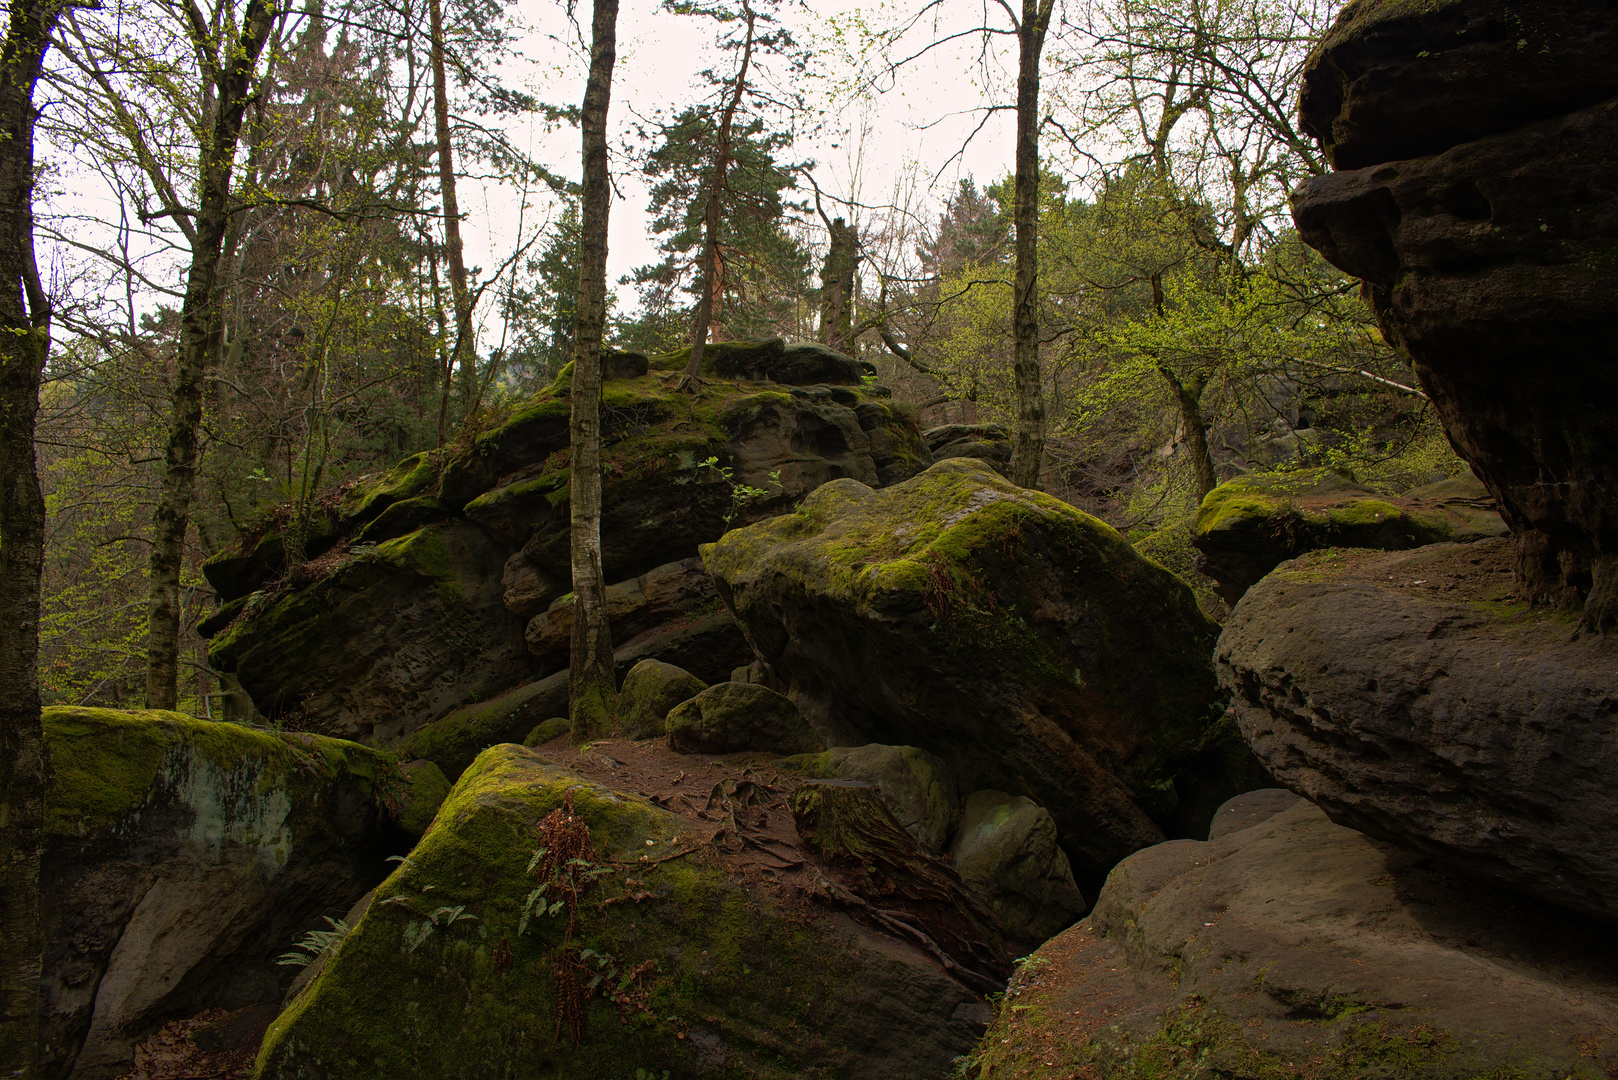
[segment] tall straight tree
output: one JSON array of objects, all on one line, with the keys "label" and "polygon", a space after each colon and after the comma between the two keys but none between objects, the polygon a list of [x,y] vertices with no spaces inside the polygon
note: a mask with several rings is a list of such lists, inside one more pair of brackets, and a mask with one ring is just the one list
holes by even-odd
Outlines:
[{"label": "tall straight tree", "polygon": [[571,386],[571,481],[570,504],[572,582],[575,600],[570,659],[570,719],[575,743],[609,732],[616,718],[616,685],[601,552],[600,398],[602,377],[601,360],[606,308],[606,256],[611,190],[608,172],[607,119],[614,62],[618,0],[594,0],[591,59],[581,115],[583,176],[580,206],[579,280],[574,335],[574,367]]},{"label": "tall straight tree", "polygon": [[453,370],[460,368],[470,374],[466,367],[472,354],[472,309],[461,234],[455,171],[453,160],[445,54],[445,37],[440,0],[429,0],[430,50],[433,84],[436,147],[444,226],[444,249],[447,259],[455,321],[455,330],[443,373],[438,421],[438,444],[445,442]]},{"label": "tall straight tree", "polygon": [[0,64],[0,1076],[30,1078],[36,1076],[40,984],[43,943],[39,923],[39,879],[43,840],[44,797],[48,763],[42,728],[37,665],[45,509],[35,463],[34,432],[42,370],[49,350],[51,307],[38,275],[33,236],[33,137],[36,114],[31,98],[61,5],[60,0],[12,0]]},{"label": "tall straight tree", "polygon": [[179,582],[197,470],[204,381],[209,367],[220,354],[224,332],[220,260],[231,214],[229,203],[232,176],[246,108],[255,84],[259,59],[278,15],[274,0],[248,0],[238,27],[228,18],[217,32],[190,0],[182,8],[186,33],[200,63],[207,106],[198,163],[197,203],[191,216],[191,258],[181,310],[180,338],[161,493],[154,516],[150,573],[146,707],[174,709],[178,690]]},{"label": "tall straight tree", "polygon": [[1015,261],[1013,303],[1014,376],[1018,413],[1013,435],[1009,479],[1023,487],[1039,486],[1045,443],[1045,414],[1039,353],[1038,294],[1039,151],[1038,138],[1041,122],[1039,110],[1040,59],[1055,0],[1023,0],[1021,19],[1016,21],[1019,55],[1016,113],[1015,185],[1014,190]]}]

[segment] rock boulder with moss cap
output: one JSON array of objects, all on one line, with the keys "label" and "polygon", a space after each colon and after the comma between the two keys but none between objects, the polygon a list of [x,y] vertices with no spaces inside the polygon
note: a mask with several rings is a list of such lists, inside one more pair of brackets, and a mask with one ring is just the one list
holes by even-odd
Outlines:
[{"label": "rock boulder with moss cap", "polygon": [[1056,825],[1050,814],[1027,798],[987,789],[968,796],[962,808],[959,828],[950,853],[956,870],[966,882],[985,896],[1013,936],[1030,943],[1042,942],[1067,927],[1083,915],[1089,905],[1074,881],[1069,860],[1058,845]]},{"label": "rock boulder with moss cap", "polygon": [[388,759],[360,745],[311,735],[273,733],[166,712],[55,707],[44,710],[44,727],[53,767],[46,803],[46,846],[40,882],[45,938],[42,1020],[46,1075],[94,1078],[124,1075],[138,1041],[172,1016],[279,1000],[293,971],[273,962],[328,911],[343,911],[379,880],[385,872],[385,804],[397,805],[406,785]]},{"label": "rock boulder with moss cap", "polygon": [[[978,461],[952,458],[905,483],[880,491],[846,480],[823,486],[790,515],[732,532],[704,550],[704,561],[760,657],[791,684],[797,702],[827,741],[848,746],[874,742],[921,747],[947,761],[964,789],[992,788],[1028,795],[1052,811],[1068,850],[1096,870],[1164,837],[1164,825],[1183,835],[1203,835],[1214,807],[1239,790],[1262,785],[1245,773],[1250,756],[1216,708],[1211,652],[1216,630],[1183,582],[1140,555],[1110,526],[1052,497],[1018,488]],[[1176,819],[1182,801],[1200,821]]]},{"label": "rock boulder with moss cap", "polygon": [[633,666],[625,676],[619,693],[618,712],[622,735],[632,740],[662,736],[665,732],[665,722],[669,711],[707,689],[709,685],[681,667],[647,657]]},{"label": "rock boulder with moss cap", "polygon": [[712,686],[668,712],[665,724],[670,747],[678,752],[721,754],[747,750],[794,755],[821,748],[822,742],[791,700],[761,685],[726,682]]},{"label": "rock boulder with moss cap", "polygon": [[1446,541],[1465,542],[1507,535],[1507,530],[1484,484],[1467,475],[1393,496],[1383,496],[1328,470],[1308,471],[1239,478],[1218,486],[1203,499],[1192,531],[1197,570],[1216,580],[1218,596],[1233,606],[1253,584],[1280,563],[1312,550],[1333,546],[1398,550]]},{"label": "rock boulder with moss cap", "polygon": [[1575,634],[1576,616],[1532,608],[1513,592],[1511,541],[1502,539],[1389,554],[1338,550],[1314,553],[1284,564],[1252,589],[1233,612],[1220,639],[1217,662],[1243,734],[1277,780],[1317,803],[1335,820],[1559,905],[1618,923],[1618,635]]},{"label": "rock boulder with moss cap", "polygon": [[[432,831],[389,879],[328,964],[270,1028],[257,1061],[257,1080],[301,1080],[360,1074],[404,1080],[502,1076],[594,1080],[655,1076],[839,1077],[925,1080],[946,1075],[976,1036],[970,1017],[979,1000],[942,972],[929,955],[863,929],[843,916],[784,908],[770,888],[732,876],[703,846],[707,832],[641,798],[590,783],[519,746],[499,746],[484,753],[457,784]],[[584,998],[577,1044],[558,1016],[557,956],[569,921],[565,914],[523,913],[536,884],[530,862],[538,840],[534,825],[568,801],[589,830],[595,867],[606,871],[583,895],[570,943],[586,965],[576,980],[582,996],[597,970],[612,969],[623,982],[622,1010],[596,993]]]},{"label": "rock boulder with moss cap", "polygon": [[777,766],[813,779],[839,778],[862,781],[873,785],[897,823],[920,843],[933,852],[943,852],[960,816],[957,788],[949,767],[938,756],[915,747],[872,744],[858,747],[833,747],[824,752],[783,759]]},{"label": "rock boulder with moss cap", "polygon": [[1316,806],[1303,800],[1257,824],[1212,842],[1177,841],[1141,851],[1113,869],[1090,917],[1043,945],[1012,982],[996,1020],[967,1068],[984,1077],[1048,1075],[1141,1078],[1241,1077],[1268,1080],[1363,1080],[1400,1077],[1424,1080],[1599,1080],[1618,1071],[1618,930],[1450,872],[1422,856],[1332,824]]}]

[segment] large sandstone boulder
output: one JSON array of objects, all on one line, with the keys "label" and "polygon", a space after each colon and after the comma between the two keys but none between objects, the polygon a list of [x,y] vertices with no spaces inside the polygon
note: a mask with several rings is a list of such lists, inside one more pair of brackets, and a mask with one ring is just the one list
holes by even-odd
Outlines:
[{"label": "large sandstone boulder", "polygon": [[[786,906],[771,888],[733,873],[709,844],[711,828],[549,764],[530,749],[501,745],[483,754],[457,785],[428,835],[387,882],[334,956],[268,1031],[257,1065],[260,1080],[366,1075],[425,1080],[496,1076],[573,1078],[695,1076],[930,1078],[945,1076],[976,1035],[969,1018],[979,1001],[925,954],[841,916]],[[589,830],[591,879],[573,919],[556,885],[535,901],[535,824],[568,804]],[[579,994],[582,1020],[576,1029],[559,1014],[559,970]],[[559,959],[569,955],[580,965],[573,973]]]},{"label": "large sandstone boulder", "polygon": [[1329,471],[1311,471],[1239,478],[1218,486],[1203,499],[1192,531],[1197,570],[1216,581],[1218,596],[1233,606],[1250,586],[1280,563],[1310,550],[1335,546],[1398,550],[1445,541],[1465,542],[1507,535],[1507,530],[1483,484],[1469,476],[1444,481],[1395,496],[1381,495]]},{"label": "large sandstone boulder", "polygon": [[1317,803],[1335,820],[1566,907],[1618,922],[1618,636],[1575,635],[1572,617],[1532,610],[1512,594],[1512,550],[1508,540],[1437,546],[1394,554],[1347,551],[1317,552],[1286,564],[1251,589],[1227,622],[1216,659],[1243,733],[1277,779]]},{"label": "large sandstone boulder", "polygon": [[233,1009],[279,1000],[293,973],[274,961],[327,912],[344,910],[385,875],[388,806],[406,810],[412,785],[382,756],[360,745],[309,735],[272,733],[165,712],[54,707],[43,712],[53,771],[46,802],[46,845],[41,878],[41,908],[46,940],[43,986],[44,1075],[95,1078],[125,1075],[137,1043],[165,1020],[211,1008]]},{"label": "large sandstone boulder", "polygon": [[621,733],[625,738],[638,739],[661,736],[666,732],[665,722],[670,710],[707,689],[709,685],[679,666],[649,658],[640,661],[624,676],[618,699],[618,711]]},{"label": "large sandstone boulder", "polygon": [[1209,657],[1214,631],[1183,582],[1137,554],[1111,527],[1055,499],[1011,485],[978,460],[950,459],[905,483],[879,492],[847,479],[821,487],[792,514],[727,534],[704,551],[705,562],[760,658],[789,683],[798,703],[828,742],[845,746],[876,742],[920,747],[945,759],[964,789],[992,788],[1031,797],[1053,813],[1069,852],[1095,870],[1162,838],[1181,802],[1207,806],[1187,828],[1200,836],[1215,805],[1254,780],[1213,775],[1192,759],[1217,759],[1216,745],[1235,744],[1238,773],[1250,757],[1210,705],[1216,691]]},{"label": "large sandstone boulder", "polygon": [[1042,942],[1064,929],[1082,916],[1089,905],[1075,883],[1069,860],[1058,845],[1056,825],[1049,812],[1026,798],[986,789],[967,796],[962,808],[959,829],[950,852],[953,863],[963,880],[983,894],[1014,937],[1032,943]]},{"label": "large sandstone boulder", "polygon": [[1307,180],[1294,195],[1294,215],[1303,238],[1336,265],[1359,278],[1387,336],[1405,350],[1456,448],[1489,487],[1517,537],[1518,577],[1533,599],[1588,606],[1587,622],[1598,627],[1618,615],[1618,359],[1611,342],[1618,333],[1618,191],[1618,9],[1603,0],[1479,0],[1413,4],[1397,0],[1360,0],[1347,7],[1313,54],[1304,73],[1302,120],[1341,171]]},{"label": "large sandstone boulder", "polygon": [[1113,869],[1090,917],[1041,947],[1013,981],[995,1023],[966,1070],[968,1076],[1249,1077],[1282,1080],[1362,1080],[1375,1077],[1439,1080],[1600,1078],[1618,1071],[1618,931],[1448,873],[1424,857],[1332,824],[1313,804],[1299,802],[1266,821],[1212,842],[1177,841],[1141,851]]},{"label": "large sandstone boulder", "polygon": [[785,759],[777,765],[813,779],[847,779],[871,784],[897,824],[931,852],[944,852],[960,817],[958,789],[949,767],[939,757],[917,747],[872,744],[856,747],[833,747],[823,752]]},{"label": "large sandstone boulder", "polygon": [[[552,607],[570,582],[568,385],[563,378],[466,444],[411,456],[387,473],[356,482],[325,518],[321,554],[289,571],[274,520],[210,560],[205,570],[229,606],[208,622],[211,664],[237,678],[261,713],[315,730],[380,744],[391,742],[468,701],[482,701],[565,665],[568,611]],[[845,476],[873,485],[902,481],[931,461],[909,414],[861,389],[841,386],[777,387],[710,381],[697,396],[677,392],[658,371],[633,377],[633,366],[603,388],[603,569],[621,589],[619,643],[698,615],[707,586],[700,571],[657,575],[733,526],[777,514],[822,483]],[[529,640],[538,654],[531,658],[522,635],[529,619]]]},{"label": "large sandstone boulder", "polygon": [[[694,557],[657,567],[645,574],[606,587],[606,613],[615,640],[624,641],[707,604],[710,613],[718,607],[713,585],[699,558]],[[573,624],[574,596],[571,592],[552,603],[547,611],[532,618],[524,636],[541,676],[568,666]]]},{"label": "large sandstone boulder", "polygon": [[665,724],[669,746],[677,752],[719,754],[748,750],[785,754],[805,753],[820,748],[820,741],[793,701],[759,684],[723,682],[710,687],[668,712]]}]

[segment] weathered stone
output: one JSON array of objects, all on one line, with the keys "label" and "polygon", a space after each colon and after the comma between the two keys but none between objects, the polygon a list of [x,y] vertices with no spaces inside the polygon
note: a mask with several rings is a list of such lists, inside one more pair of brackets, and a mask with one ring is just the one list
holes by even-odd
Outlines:
[{"label": "weathered stone", "polygon": [[414,760],[400,766],[407,786],[396,822],[402,831],[412,837],[419,837],[426,832],[450,790],[450,783],[437,765],[428,760]]},{"label": "weathered stone", "polygon": [[[939,463],[914,480],[880,492],[845,480],[818,489],[793,514],[731,533],[704,551],[705,562],[760,658],[791,685],[798,703],[828,742],[850,746],[873,742],[918,746],[945,759],[964,788],[993,788],[1030,796],[1052,811],[1066,845],[1096,870],[1164,836],[1153,816],[1172,823],[1181,796],[1176,787],[1193,779],[1186,762],[1221,737],[1250,757],[1209,708],[1216,691],[1209,655],[1215,631],[1183,582],[1141,557],[1109,526],[1055,499],[1011,485],[980,462],[958,459]],[[1256,786],[1246,777],[1207,776],[1206,814],[1236,791]],[[1207,817],[1182,827],[1204,836]]]},{"label": "weathered stone", "polygon": [[1197,570],[1216,581],[1218,596],[1233,606],[1252,584],[1282,562],[1311,550],[1332,546],[1398,550],[1445,541],[1467,542],[1508,533],[1483,484],[1470,477],[1448,481],[1399,496],[1381,496],[1328,470],[1239,478],[1220,485],[1203,499],[1192,533]]},{"label": "weathered stone", "polygon": [[1045,941],[1083,916],[1088,904],[1075,883],[1068,858],[1058,845],[1056,824],[1049,812],[1026,798],[988,789],[967,796],[950,856],[964,881],[981,891],[1014,937],[1031,942]]},{"label": "weathered stone", "polygon": [[607,380],[622,380],[638,378],[647,374],[649,369],[648,358],[643,353],[628,351],[615,351],[602,354],[602,379]]},{"label": "weathered stone", "polygon": [[1519,578],[1532,599],[1584,606],[1593,628],[1618,619],[1618,413],[1613,340],[1618,333],[1618,188],[1618,15],[1610,4],[1575,0],[1538,4],[1509,2],[1414,4],[1384,1],[1351,5],[1307,67],[1303,118],[1307,129],[1327,135],[1339,166],[1364,166],[1305,181],[1294,195],[1294,216],[1304,239],[1342,269],[1361,278],[1386,336],[1406,351],[1456,450],[1488,486],[1517,538]]},{"label": "weathered stone", "polygon": [[304,734],[277,734],[160,711],[47,708],[43,717],[53,765],[46,805],[46,848],[41,878],[41,909],[47,941],[42,984],[44,1075],[95,1078],[124,1075],[138,1041],[171,1016],[279,1000],[291,972],[273,961],[327,909],[343,910],[383,874],[378,781],[389,765],[383,757],[359,745]]},{"label": "weathered stone", "polygon": [[[780,336],[756,341],[706,342],[700,375],[731,379],[741,378],[756,381],[763,380],[770,368],[780,360],[785,348],[785,341]],[[674,372],[683,371],[690,361],[691,347],[687,346],[673,352],[650,357],[649,363],[652,370]]]},{"label": "weathered stone", "polygon": [[522,745],[530,748],[542,745],[562,735],[569,733],[571,729],[571,721],[566,717],[553,717],[536,726],[522,741]]},{"label": "weathered stone", "polygon": [[618,700],[618,712],[621,734],[627,739],[641,739],[662,736],[665,732],[665,720],[670,710],[694,697],[708,688],[708,684],[682,668],[654,659],[644,659],[635,664],[624,677]]},{"label": "weathered stone", "polygon": [[565,586],[537,568],[519,551],[508,559],[504,567],[501,580],[503,588],[502,601],[508,609],[526,621],[546,610],[554,600],[567,590]]},{"label": "weathered stone", "polygon": [[445,521],[451,516],[449,510],[433,496],[425,495],[393,502],[354,535],[353,540],[356,544],[367,543],[378,544],[407,535],[427,525]]},{"label": "weathered stone", "polygon": [[1011,451],[1010,433],[1002,424],[948,424],[923,431],[923,438],[934,461],[962,457],[980,459],[1004,476],[1009,466]]},{"label": "weathered stone", "polygon": [[859,747],[834,747],[822,753],[783,759],[777,766],[809,777],[857,780],[873,785],[896,821],[922,845],[934,852],[943,851],[961,814],[956,784],[949,768],[938,756],[913,747],[872,744]]},{"label": "weathered stone", "polygon": [[1113,869],[1090,917],[1041,947],[1015,980],[974,1060],[984,1076],[1261,1077],[1271,1080],[1350,1080],[1398,1076],[1436,1080],[1597,1078],[1618,1070],[1618,936],[1612,928],[1444,871],[1425,858],[1335,825],[1310,803],[1300,802],[1266,821],[1212,842],[1177,841],[1141,851]]},{"label": "weathered stone", "polygon": [[[606,586],[606,608],[608,623],[615,638],[624,641],[704,605],[715,606],[715,587],[698,557],[662,565],[638,577]],[[568,665],[573,623],[573,593],[554,601],[547,612],[535,616],[526,627],[525,639],[541,676]]]},{"label": "weathered stone", "polygon": [[668,712],[665,723],[670,748],[682,753],[728,753],[747,749],[789,755],[820,749],[821,741],[791,700],[760,685],[725,682],[710,687]]},{"label": "weathered stone", "polygon": [[874,368],[826,346],[808,342],[799,342],[785,347],[780,358],[768,367],[767,374],[771,381],[792,385],[809,385],[822,384],[860,386],[868,368],[870,374],[875,374]]},{"label": "weathered stone", "polygon": [[295,718],[307,729],[373,743],[397,739],[468,698],[489,697],[523,679],[532,669],[521,635],[522,622],[502,604],[498,570],[510,551],[478,526],[459,522],[424,528],[351,559],[308,587],[269,598],[250,619],[246,614],[210,642],[210,663],[235,675],[266,716]]},{"label": "weathered stone", "polygon": [[1512,595],[1510,542],[1497,540],[1462,546],[1438,545],[1406,553],[1318,552],[1285,564],[1249,591],[1227,622],[1216,659],[1243,733],[1278,780],[1321,806],[1333,819],[1560,905],[1618,922],[1618,636],[1572,635],[1572,617],[1531,611]]},{"label": "weathered stone", "polygon": [[[778,1078],[820,1076],[917,1080],[945,1075],[973,1040],[973,1026],[957,1013],[980,1000],[942,972],[930,956],[833,914],[811,918],[783,907],[771,889],[749,884],[694,848],[705,845],[707,831],[639,798],[592,784],[520,747],[503,745],[485,753],[458,783],[433,830],[385,883],[338,953],[269,1030],[256,1067],[260,1080],[301,1080],[346,1074],[358,1060],[368,1075],[427,1080],[463,1075],[579,1078],[717,1074]],[[559,1020],[556,963],[570,916],[523,915],[535,879],[529,868],[535,824],[567,801],[588,827],[597,865],[610,871],[585,892],[569,944],[627,976],[625,1018],[601,993],[587,997],[578,1044]],[[581,992],[598,968],[589,959],[577,979]],[[633,902],[602,904],[593,901],[633,893]]]},{"label": "weathered stone", "polygon": [[1279,788],[1264,788],[1234,796],[1217,810],[1211,823],[1208,840],[1217,840],[1263,822],[1298,802],[1300,797],[1290,790]]}]

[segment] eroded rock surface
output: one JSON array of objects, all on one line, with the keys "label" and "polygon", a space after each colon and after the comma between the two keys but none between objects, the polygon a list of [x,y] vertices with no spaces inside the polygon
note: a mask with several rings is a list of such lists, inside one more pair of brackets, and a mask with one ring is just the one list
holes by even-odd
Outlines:
[{"label": "eroded rock surface", "polygon": [[[1241,772],[1251,756],[1208,708],[1215,690],[1208,653],[1214,631],[1183,582],[1140,556],[1109,526],[1055,499],[1011,485],[979,461],[955,459],[939,463],[914,480],[880,491],[846,480],[821,487],[792,514],[730,533],[704,551],[705,562],[758,654],[790,686],[803,711],[831,744],[883,743],[918,746],[946,760],[964,790],[991,788],[1029,796],[1053,813],[1069,853],[1097,869],[1162,838],[1180,806],[1198,802],[1194,780],[1218,790],[1188,829],[1202,836],[1214,807],[1236,791],[1257,785]],[[1231,760],[1210,748],[1235,743]]]},{"label": "eroded rock surface", "polygon": [[1227,622],[1216,659],[1243,734],[1277,779],[1321,806],[1333,819],[1568,908],[1618,922],[1618,636],[1575,635],[1573,618],[1534,610],[1514,596],[1510,541],[1496,540],[1469,545],[1436,545],[1404,553],[1317,552],[1283,565],[1249,591]]},{"label": "eroded rock surface", "polygon": [[160,711],[47,708],[43,718],[54,767],[46,807],[47,843],[40,886],[46,935],[43,1023],[45,1075],[95,1079],[124,1075],[139,1040],[172,1016],[279,1000],[292,972],[273,961],[328,910],[343,910],[384,875],[386,817],[378,784],[390,763],[366,747],[311,735],[277,734]]},{"label": "eroded rock surface", "polygon": [[1306,181],[1294,195],[1294,215],[1303,238],[1343,270],[1360,277],[1386,334],[1408,353],[1456,448],[1493,492],[1517,539],[1519,578],[1534,599],[1588,607],[1592,626],[1618,616],[1618,355],[1612,347],[1618,323],[1618,63],[1618,9],[1596,0],[1407,3],[1400,0],[1363,0],[1348,6],[1306,66],[1302,116],[1341,171]]},{"label": "eroded rock surface", "polygon": [[964,800],[958,832],[951,849],[952,862],[963,879],[986,897],[1014,937],[1030,942],[1042,942],[1069,926],[1089,907],[1074,880],[1069,860],[1058,845],[1056,825],[1049,812],[1025,798],[990,790],[975,792]]},{"label": "eroded rock surface", "polygon": [[1315,806],[1301,801],[1265,821],[1212,842],[1176,841],[1141,851],[1114,868],[1091,916],[1041,948],[1013,982],[994,1026],[975,1057],[979,1075],[1151,1076],[1179,1080],[1209,1076],[1352,1080],[1385,1075],[1454,1080],[1512,1076],[1530,1080],[1600,1080],[1618,1067],[1618,930],[1442,870],[1425,857],[1335,825]]}]

